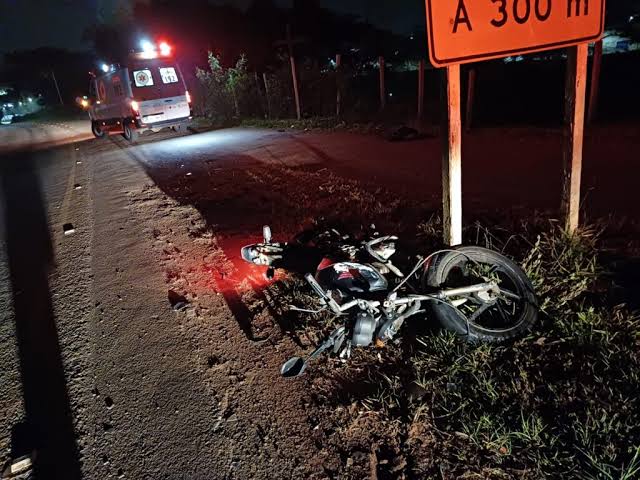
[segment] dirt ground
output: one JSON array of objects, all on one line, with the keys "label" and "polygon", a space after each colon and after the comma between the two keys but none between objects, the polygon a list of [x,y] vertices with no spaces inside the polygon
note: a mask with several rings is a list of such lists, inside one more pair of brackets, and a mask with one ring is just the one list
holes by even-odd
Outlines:
[{"label": "dirt ground", "polygon": [[[223,479],[324,478],[409,478],[416,454],[429,455],[431,433],[379,424],[376,411],[367,408],[361,382],[373,368],[402,368],[403,350],[394,348],[378,357],[357,357],[351,365],[323,361],[304,377],[290,382],[279,378],[279,366],[289,357],[312,348],[323,328],[307,317],[283,311],[293,298],[304,302],[307,291],[281,275],[268,284],[259,269],[240,262],[239,247],[260,239],[262,225],[271,224],[275,237],[285,239],[318,221],[353,229],[373,221],[384,233],[401,233],[409,249],[434,247],[420,235],[440,213],[439,139],[402,143],[348,133],[285,133],[242,128],[174,138],[166,132],[145,136],[133,147],[119,137],[71,143],[48,150],[7,154],[3,158],[0,289],[0,385],[0,442],[2,461],[36,450],[36,478],[218,478]],[[465,138],[465,203],[467,222],[500,218],[507,224],[535,216],[554,218],[560,190],[560,134],[554,130],[478,130]],[[630,201],[638,168],[638,125],[627,125],[591,130],[585,144],[585,210],[588,218],[611,217],[622,231],[637,231],[637,202]],[[478,231],[470,227],[465,234],[471,242]]]}]

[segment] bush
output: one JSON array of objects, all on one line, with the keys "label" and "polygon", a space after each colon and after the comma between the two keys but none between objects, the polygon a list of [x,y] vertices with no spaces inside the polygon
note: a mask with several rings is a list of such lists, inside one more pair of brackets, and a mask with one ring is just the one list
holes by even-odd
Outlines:
[{"label": "bush", "polygon": [[239,58],[234,67],[226,68],[222,66],[219,58],[209,51],[208,58],[209,70],[196,69],[196,75],[202,87],[201,109],[206,117],[217,122],[226,123],[244,116],[255,116],[260,107],[260,95],[254,76],[250,75],[247,68],[247,58],[243,55]]}]

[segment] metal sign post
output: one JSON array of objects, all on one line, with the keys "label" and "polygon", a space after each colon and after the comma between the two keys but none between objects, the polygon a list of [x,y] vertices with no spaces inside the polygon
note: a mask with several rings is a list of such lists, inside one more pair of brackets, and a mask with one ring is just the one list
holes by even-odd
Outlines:
[{"label": "metal sign post", "polygon": [[564,166],[563,209],[568,230],[573,231],[578,227],[584,115],[587,44],[600,38],[604,30],[605,0],[496,0],[486,1],[464,0],[426,0],[427,30],[431,63],[437,67],[447,67],[448,124],[445,133],[447,144],[444,155],[443,170],[443,197],[445,241],[451,245],[460,244],[462,236],[462,219],[460,96],[460,64],[571,46],[567,71],[566,132],[564,147]]}]

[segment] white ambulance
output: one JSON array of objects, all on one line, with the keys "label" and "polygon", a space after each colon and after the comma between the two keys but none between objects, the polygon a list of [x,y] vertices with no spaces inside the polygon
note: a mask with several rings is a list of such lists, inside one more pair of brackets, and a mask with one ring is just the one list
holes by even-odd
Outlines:
[{"label": "white ambulance", "polygon": [[90,98],[86,105],[92,125],[92,132],[97,137],[102,137],[112,132],[122,133],[127,140],[135,142],[139,133],[146,130],[157,130],[164,127],[170,127],[177,131],[185,129],[191,119],[191,99],[178,65],[172,55],[170,46],[163,42],[156,46],[147,43],[142,52],[132,53],[126,67],[107,65],[102,65],[102,73],[91,80],[90,89]]}]

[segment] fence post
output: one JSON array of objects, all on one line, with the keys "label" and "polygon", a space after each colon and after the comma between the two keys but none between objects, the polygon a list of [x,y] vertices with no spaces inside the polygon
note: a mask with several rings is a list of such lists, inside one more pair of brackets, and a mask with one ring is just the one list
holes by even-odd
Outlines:
[{"label": "fence post", "polygon": [[336,102],[336,115],[339,119],[341,112],[341,73],[342,75],[341,68],[341,58],[342,58],[341,54],[336,54],[336,83],[337,87]]},{"label": "fence post", "polygon": [[292,76],[293,81],[294,93],[296,108],[297,119],[300,120],[301,118],[301,109],[297,76],[296,65],[293,53],[293,42],[291,32],[291,25],[287,23],[286,33]]},{"label": "fence post", "polygon": [[476,71],[474,68],[471,68],[468,73],[467,98],[466,106],[465,125],[465,129],[468,133],[471,129],[473,121],[473,107],[475,95]]},{"label": "fence post", "polygon": [[602,56],[603,52],[603,45],[602,40],[595,42],[591,76],[591,80],[590,95],[588,107],[588,124],[592,124],[597,114],[598,108],[599,91]]},{"label": "fence post", "polygon": [[385,76],[385,61],[383,56],[379,56],[379,70],[380,92],[380,109],[381,111],[385,109],[386,103]]},{"label": "fence post", "polygon": [[296,65],[294,58],[290,56],[291,69],[293,81],[295,101],[296,105],[296,109],[297,119],[300,120],[301,118],[301,107],[300,102],[298,82],[297,78]]},{"label": "fence post", "polygon": [[425,60],[421,59],[419,62],[418,71],[418,107],[417,112],[418,120],[421,120],[423,116],[424,102],[424,94],[425,84],[424,86],[425,78]]},{"label": "fence post", "polygon": [[272,114],[271,101],[268,83],[267,77],[267,73],[263,73],[263,80],[265,89],[265,93],[267,104],[267,114],[269,119],[273,118],[272,117]]},{"label": "fence post", "polygon": [[563,157],[563,181],[561,209],[565,220],[565,227],[570,232],[574,232],[579,225],[581,176],[582,166],[585,102],[587,71],[588,43],[584,43],[568,49],[565,91],[565,115]]}]

